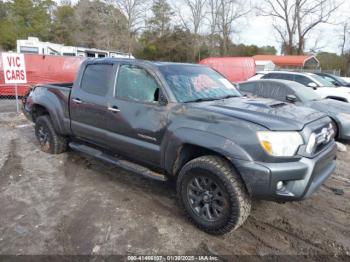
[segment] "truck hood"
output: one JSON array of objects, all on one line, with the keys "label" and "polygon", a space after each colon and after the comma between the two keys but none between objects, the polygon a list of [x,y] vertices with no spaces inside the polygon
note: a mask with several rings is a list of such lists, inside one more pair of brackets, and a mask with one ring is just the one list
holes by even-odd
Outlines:
[{"label": "truck hood", "polygon": [[325,114],[309,108],[299,107],[275,100],[260,98],[256,98],[240,97],[238,98],[234,98],[201,103],[197,103],[197,106],[201,107],[204,109],[227,116],[242,119],[263,126],[268,129],[278,131],[298,130],[302,130],[306,124],[317,120],[326,116]]}]

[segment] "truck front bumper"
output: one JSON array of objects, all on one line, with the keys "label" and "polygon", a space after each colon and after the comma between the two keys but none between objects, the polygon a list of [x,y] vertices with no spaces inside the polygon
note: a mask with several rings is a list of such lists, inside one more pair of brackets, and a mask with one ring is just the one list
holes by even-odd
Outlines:
[{"label": "truck front bumper", "polygon": [[[266,163],[246,161],[231,159],[245,183],[248,191],[253,198],[266,200],[283,201],[292,201],[306,199],[318,189],[328,178],[334,171],[336,167],[336,143],[332,143],[318,155],[312,159],[303,157],[298,161],[294,162],[274,163]],[[283,182],[283,187],[278,190],[278,184],[282,184],[278,182]]]}]

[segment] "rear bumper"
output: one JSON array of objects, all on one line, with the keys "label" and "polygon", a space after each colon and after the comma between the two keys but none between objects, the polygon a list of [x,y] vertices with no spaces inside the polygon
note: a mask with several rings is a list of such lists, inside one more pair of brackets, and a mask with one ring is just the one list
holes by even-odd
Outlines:
[{"label": "rear bumper", "polygon": [[[336,144],[333,142],[316,157],[312,159],[306,158],[301,158],[298,162],[276,163],[264,163],[235,160],[231,160],[240,173],[251,196],[257,199],[280,201],[293,201],[305,199],[309,197],[329,178],[336,168]],[[277,190],[277,183],[280,181],[284,182],[282,190]]]}]

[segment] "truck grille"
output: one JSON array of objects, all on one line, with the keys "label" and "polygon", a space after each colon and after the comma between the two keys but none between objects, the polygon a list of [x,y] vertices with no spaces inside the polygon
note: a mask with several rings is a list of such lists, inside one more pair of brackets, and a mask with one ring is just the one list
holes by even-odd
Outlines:
[{"label": "truck grille", "polygon": [[334,138],[335,134],[332,124],[330,124],[327,126],[322,128],[321,130],[314,132],[311,133],[308,143],[306,147],[306,153],[310,155],[316,154],[319,152]]}]

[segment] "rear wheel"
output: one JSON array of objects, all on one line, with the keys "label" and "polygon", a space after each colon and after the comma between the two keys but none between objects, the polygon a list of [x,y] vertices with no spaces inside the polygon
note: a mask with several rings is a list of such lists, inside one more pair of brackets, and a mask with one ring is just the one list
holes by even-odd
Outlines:
[{"label": "rear wheel", "polygon": [[223,234],[237,228],[242,225],[247,218],[250,212],[250,199],[240,178],[232,166],[228,162],[221,158],[216,156],[203,156],[191,161],[184,166],[181,171],[178,179],[177,188],[180,201],[184,208],[186,213],[191,221],[199,228],[211,234]]},{"label": "rear wheel", "polygon": [[59,154],[65,152],[67,149],[67,139],[64,137],[57,134],[54,128],[49,116],[48,115],[45,115],[38,117],[35,124],[35,134],[38,141],[40,145],[41,150],[44,152],[52,154]]}]

